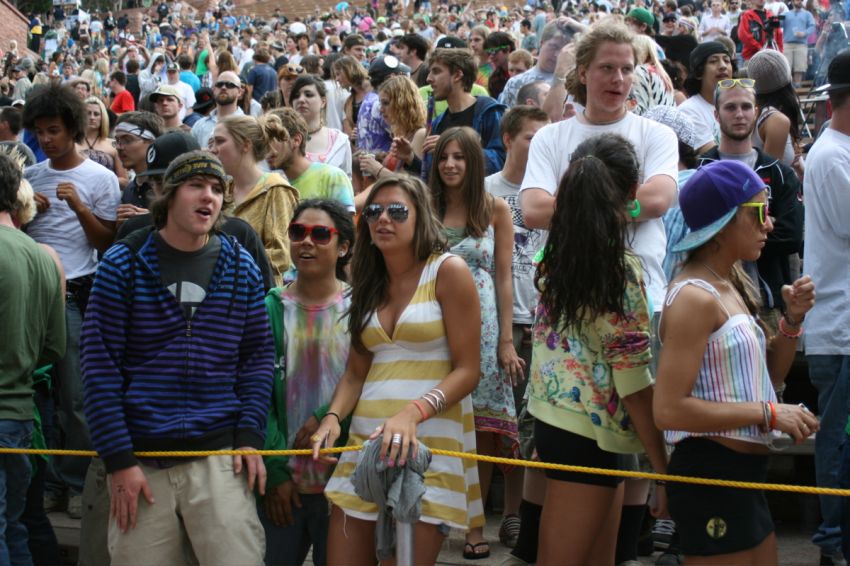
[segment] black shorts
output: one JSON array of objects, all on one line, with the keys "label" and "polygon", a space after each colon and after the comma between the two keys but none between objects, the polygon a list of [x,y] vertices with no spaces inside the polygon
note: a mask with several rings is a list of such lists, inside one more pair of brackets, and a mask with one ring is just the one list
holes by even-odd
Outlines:
[{"label": "black shorts", "polygon": [[[710,556],[744,551],[756,547],[773,532],[774,527],[766,497],[762,490],[709,486],[670,482],[666,487],[669,511],[679,533],[681,552],[687,556]],[[730,449],[710,439],[690,437],[675,446],[667,470],[669,474],[739,481],[762,482],[766,481],[768,459],[766,455],[743,454]]]},{"label": "black shorts", "polygon": [[[550,425],[535,418],[534,441],[541,461],[551,463],[617,470],[622,470],[624,462],[631,456],[604,451],[600,448],[595,440]],[[625,479],[621,477],[546,469],[544,474],[550,479],[614,488]]]}]

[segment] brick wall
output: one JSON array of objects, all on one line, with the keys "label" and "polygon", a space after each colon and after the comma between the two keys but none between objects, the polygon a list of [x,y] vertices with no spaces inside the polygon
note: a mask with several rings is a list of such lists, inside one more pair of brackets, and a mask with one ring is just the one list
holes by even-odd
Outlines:
[{"label": "brick wall", "polygon": [[17,41],[19,54],[27,51],[28,19],[16,8],[6,0],[0,0],[0,48],[5,52],[8,48],[9,40],[13,39]]}]

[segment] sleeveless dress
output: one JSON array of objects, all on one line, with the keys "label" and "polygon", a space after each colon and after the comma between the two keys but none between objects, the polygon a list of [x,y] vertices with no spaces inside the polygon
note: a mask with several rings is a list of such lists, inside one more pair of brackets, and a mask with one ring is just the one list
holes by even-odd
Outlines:
[{"label": "sleeveless dress", "polygon": [[481,332],[481,379],[472,396],[475,418],[475,430],[499,434],[501,453],[507,457],[517,457],[519,452],[517,419],[512,385],[507,374],[499,369],[498,360],[499,322],[494,279],[495,271],[495,236],[492,224],[481,238],[467,236],[465,229],[445,227],[451,253],[462,257],[469,267],[479,294],[482,321]]},{"label": "sleeveless dress", "polygon": [[[441,308],[436,298],[436,283],[439,267],[451,254],[435,255],[427,261],[412,299],[400,316],[392,336],[388,336],[378,320],[377,312],[372,313],[362,336],[364,344],[374,356],[359,400],[353,412],[348,445],[362,445],[376,428],[414,399],[421,397],[445,378],[451,370],[451,360]],[[485,525],[476,461],[433,454],[430,467],[425,475],[426,491],[422,498],[420,521],[464,530]],[[429,447],[475,454],[475,434],[471,400],[468,396],[441,414],[417,425],[417,439]],[[338,464],[324,491],[328,499],[351,517],[373,521],[377,520],[377,506],[356,496],[350,480],[362,451],[342,453]]]}]

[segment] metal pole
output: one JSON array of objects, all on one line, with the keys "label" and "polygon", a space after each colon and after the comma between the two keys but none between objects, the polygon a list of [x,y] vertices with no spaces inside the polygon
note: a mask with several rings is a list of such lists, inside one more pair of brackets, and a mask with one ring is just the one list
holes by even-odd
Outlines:
[{"label": "metal pole", "polygon": [[414,550],[415,546],[414,535],[414,526],[413,524],[396,521],[396,562],[397,566],[414,566]]}]

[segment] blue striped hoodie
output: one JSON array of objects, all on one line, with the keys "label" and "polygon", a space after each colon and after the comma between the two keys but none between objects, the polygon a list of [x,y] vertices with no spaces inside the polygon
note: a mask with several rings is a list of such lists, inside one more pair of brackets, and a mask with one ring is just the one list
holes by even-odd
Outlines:
[{"label": "blue striped hoodie", "polygon": [[221,250],[204,300],[190,321],[186,319],[175,297],[162,285],[156,248],[150,231],[145,237],[134,234],[110,247],[99,264],[81,336],[81,357],[84,385],[84,406],[94,446],[110,472],[137,465],[133,450],[214,450],[232,447],[263,447],[272,386],[274,348],[265,306],[262,275],[247,251],[229,237],[220,234]]}]

